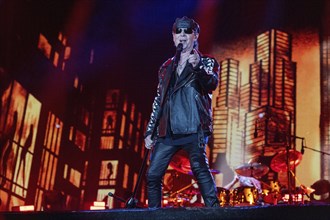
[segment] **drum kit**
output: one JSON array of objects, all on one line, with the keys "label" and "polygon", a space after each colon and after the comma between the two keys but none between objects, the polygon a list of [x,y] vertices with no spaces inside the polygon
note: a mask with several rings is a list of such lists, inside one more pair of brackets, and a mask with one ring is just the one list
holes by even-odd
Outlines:
[{"label": "drum kit", "polygon": [[[275,205],[282,201],[283,194],[280,185],[278,181],[267,181],[267,183],[259,180],[264,176],[272,169],[275,172],[290,172],[295,179],[298,180],[291,170],[300,164],[303,155],[298,151],[292,150],[286,151],[286,150],[278,153],[273,157],[270,163],[270,167],[261,163],[254,162],[252,163],[246,163],[236,167],[235,170],[237,176],[245,177],[245,179],[253,179],[260,182],[261,189],[258,189],[254,186],[240,186],[231,190],[221,187],[217,187],[219,200],[221,206],[249,206],[266,204]],[[195,182],[191,183],[174,192],[169,192],[166,198],[163,198],[172,206],[191,206],[193,198],[201,195],[198,189],[194,188]],[[184,174],[192,175],[190,164],[188,157],[181,153],[175,155],[170,164],[173,169],[178,172]],[[303,186],[302,183],[299,189],[306,195],[312,192],[311,188]],[[218,174],[221,172],[217,170],[210,170],[212,174]]]},{"label": "drum kit", "polygon": [[[254,162],[252,163],[247,163],[236,167],[235,170],[236,174],[248,178],[252,178],[259,182],[261,186],[261,190],[255,187],[247,186],[241,186],[231,190],[226,190],[220,189],[219,192],[224,194],[219,196],[222,206],[241,206],[266,204],[275,205],[279,203],[289,202],[285,197],[297,196],[299,194],[300,201],[295,200],[293,201],[303,203],[303,195],[308,195],[314,190],[302,184],[292,192],[288,192],[288,189],[282,189],[279,182],[272,180],[267,183],[259,180],[271,170],[275,172],[288,172],[298,183],[299,181],[292,170],[299,165],[302,159],[302,153],[292,149],[288,151],[286,150],[278,152],[271,160],[270,167],[261,163]],[[225,201],[220,199],[225,198]]]},{"label": "drum kit", "polygon": [[[166,187],[166,183],[164,188],[168,188],[170,190],[166,193],[164,193],[163,202],[163,206],[179,207],[192,206],[203,206],[200,200],[201,196],[199,189],[197,189],[197,182],[193,181],[182,188],[175,190],[170,189],[174,187]],[[184,151],[178,151],[173,157],[170,163],[170,167],[172,167],[175,172],[191,176],[193,175],[190,164],[188,156]],[[210,169],[211,174],[218,174],[221,172],[214,169]],[[177,174],[174,174],[175,178],[177,178]]]}]

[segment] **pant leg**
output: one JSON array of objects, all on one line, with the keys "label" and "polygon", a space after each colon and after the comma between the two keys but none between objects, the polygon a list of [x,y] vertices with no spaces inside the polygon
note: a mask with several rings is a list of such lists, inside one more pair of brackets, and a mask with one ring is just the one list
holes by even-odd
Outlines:
[{"label": "pant leg", "polygon": [[184,149],[188,152],[192,171],[197,180],[198,185],[200,189],[202,196],[204,200],[205,206],[210,207],[214,207],[219,206],[219,202],[217,192],[216,186],[212,175],[210,171],[208,161],[205,150],[205,147],[202,148],[198,146],[198,143],[190,143],[192,144],[187,144],[182,148]]},{"label": "pant leg", "polygon": [[162,195],[162,180],[164,175],[173,156],[180,148],[172,146],[165,145],[161,143],[157,143],[153,150],[149,167],[147,173],[147,181],[148,203],[148,208],[157,208],[161,207]]}]

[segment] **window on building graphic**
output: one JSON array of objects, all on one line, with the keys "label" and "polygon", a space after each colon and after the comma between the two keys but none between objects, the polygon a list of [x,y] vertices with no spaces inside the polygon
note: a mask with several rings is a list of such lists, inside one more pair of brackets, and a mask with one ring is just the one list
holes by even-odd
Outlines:
[{"label": "window on building graphic", "polygon": [[57,166],[60,148],[61,137],[62,135],[63,123],[56,115],[49,111],[46,127],[46,131],[42,151],[40,169],[38,177],[36,195],[35,201],[37,210],[41,208],[42,204],[42,197],[44,192],[54,190],[55,177],[57,172]]},{"label": "window on building graphic", "polygon": [[102,186],[107,186],[105,185],[114,186],[116,183],[117,172],[118,166],[118,160],[105,160],[101,162],[101,166],[99,180],[99,185]]},{"label": "window on building graphic", "polygon": [[0,107],[0,141],[0,182],[2,190],[1,201],[5,209],[9,211],[12,206],[24,205],[24,201],[27,195],[28,186],[31,173],[32,162],[34,154],[35,142],[40,113],[41,104],[35,97],[30,94],[17,82],[13,81],[7,85],[7,88],[4,88],[0,98],[1,98]]}]

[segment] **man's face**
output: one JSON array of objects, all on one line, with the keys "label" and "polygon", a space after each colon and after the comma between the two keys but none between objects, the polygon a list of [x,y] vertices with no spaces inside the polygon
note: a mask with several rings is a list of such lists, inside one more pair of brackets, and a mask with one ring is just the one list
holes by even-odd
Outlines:
[{"label": "man's face", "polygon": [[194,43],[198,38],[198,33],[194,32],[191,28],[178,28],[172,33],[173,37],[173,40],[176,47],[180,43],[184,44],[183,45],[183,52],[189,51],[189,52],[193,49]]}]

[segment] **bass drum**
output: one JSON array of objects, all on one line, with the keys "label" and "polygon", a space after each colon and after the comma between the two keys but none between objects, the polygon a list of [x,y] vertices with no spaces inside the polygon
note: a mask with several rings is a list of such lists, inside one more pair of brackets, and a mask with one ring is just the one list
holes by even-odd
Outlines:
[{"label": "bass drum", "polygon": [[258,199],[258,192],[256,188],[254,187],[238,187],[234,189],[232,193],[232,200],[233,206],[251,206],[256,205],[256,203]]}]

